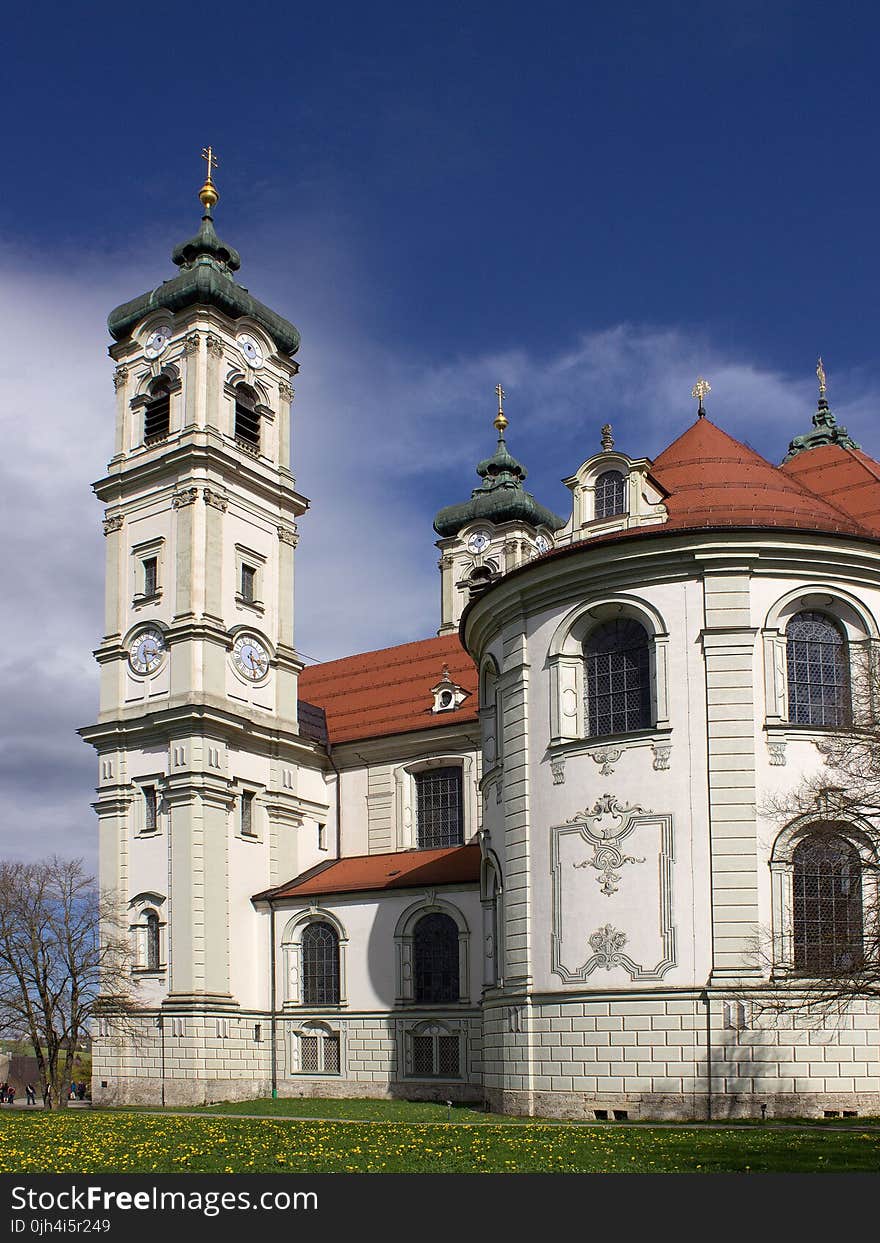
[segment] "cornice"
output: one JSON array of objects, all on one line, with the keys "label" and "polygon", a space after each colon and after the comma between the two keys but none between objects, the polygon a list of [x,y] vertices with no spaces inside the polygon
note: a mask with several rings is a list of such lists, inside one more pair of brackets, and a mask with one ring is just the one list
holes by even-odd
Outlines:
[{"label": "cornice", "polygon": [[244,489],[268,499],[295,518],[301,516],[309,507],[309,501],[292,487],[293,477],[288,469],[260,459],[236,455],[222,436],[214,430],[198,428],[180,435],[175,443],[163,442],[159,452],[145,451],[144,456],[132,459],[127,457],[115,468],[92,485],[95,494],[106,504],[123,502],[131,492],[139,492],[160,480],[177,489],[193,486],[205,486],[218,481],[233,493]]},{"label": "cornice", "polygon": [[78,734],[99,751],[115,747],[130,748],[136,745],[166,744],[170,739],[197,736],[219,737],[232,744],[258,750],[270,757],[274,755],[313,768],[321,768],[326,759],[322,746],[288,729],[270,726],[264,718],[233,712],[219,704],[204,702],[184,702],[146,714],[141,711],[129,718],[117,716],[79,729]]},{"label": "cornice", "polygon": [[756,576],[794,572],[826,583],[860,574],[863,582],[880,586],[879,541],[860,536],[775,528],[771,531],[729,527],[695,530],[669,530],[654,525],[593,542],[584,541],[563,547],[508,572],[466,606],[458,629],[463,645],[473,656],[518,611],[532,615],[595,589],[611,592],[626,584],[627,589],[663,582],[701,579],[707,573],[738,572]]}]

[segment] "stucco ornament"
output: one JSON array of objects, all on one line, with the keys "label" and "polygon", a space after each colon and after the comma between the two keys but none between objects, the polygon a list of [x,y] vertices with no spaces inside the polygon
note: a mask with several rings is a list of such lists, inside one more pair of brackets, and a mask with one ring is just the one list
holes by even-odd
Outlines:
[{"label": "stucco ornament", "polygon": [[593,856],[581,862],[572,864],[576,869],[590,867],[596,869],[600,874],[598,878],[602,892],[608,896],[617,892],[621,876],[616,870],[626,864],[643,863],[646,858],[627,855],[620,850],[616,839],[629,829],[628,819],[631,814],[643,812],[644,808],[637,806],[621,808],[615,796],[605,795],[595,803],[592,812],[584,812],[566,822],[570,824],[593,821],[598,817],[611,816],[616,820],[616,824],[596,823],[590,827],[593,849]]},{"label": "stucco ornament", "polygon": [[593,761],[601,766],[600,771],[602,775],[612,775],[614,771],[613,767],[619,760],[622,753],[620,748],[614,748],[606,747],[590,753]]},{"label": "stucco ornament", "polygon": [[606,924],[589,936],[589,943],[594,952],[595,965],[609,970],[622,963],[622,952],[627,942],[627,936],[625,932],[616,929],[610,924]]}]

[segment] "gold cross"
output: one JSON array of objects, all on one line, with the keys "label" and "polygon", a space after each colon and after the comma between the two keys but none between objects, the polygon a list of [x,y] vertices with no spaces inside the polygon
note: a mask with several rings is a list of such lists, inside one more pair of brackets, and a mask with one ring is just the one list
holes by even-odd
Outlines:
[{"label": "gold cross", "polygon": [[711,385],[701,376],[699,376],[692,390],[692,396],[698,400],[698,414],[704,415],[703,401],[704,397],[711,391]]},{"label": "gold cross", "polygon": [[213,169],[219,166],[219,161],[213,151],[212,145],[202,149],[202,158],[206,160],[207,164],[207,178],[208,182],[212,182],[212,177]]},{"label": "gold cross", "polygon": [[826,393],[826,374],[821,356],[819,356],[816,370],[816,374],[819,381],[819,394],[820,398],[824,398]]},{"label": "gold cross", "polygon": [[498,412],[493,424],[501,436],[508,425],[508,421],[504,413],[503,406],[503,402],[505,395],[502,385],[500,383],[496,385],[495,391],[498,399]]},{"label": "gold cross", "polygon": [[211,146],[202,149],[202,157],[207,163],[207,176],[204,184],[199,193],[200,200],[209,213],[211,208],[219,201],[219,195],[212,178],[213,170],[218,166],[219,162]]}]

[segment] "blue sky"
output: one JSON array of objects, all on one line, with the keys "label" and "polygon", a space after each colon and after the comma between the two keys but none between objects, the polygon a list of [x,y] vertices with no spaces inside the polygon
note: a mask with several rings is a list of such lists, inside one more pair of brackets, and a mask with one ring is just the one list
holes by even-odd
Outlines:
[{"label": "blue sky", "polygon": [[625,4],[323,5],[319,11],[261,3],[145,5],[36,5],[4,16],[6,97],[15,119],[4,131],[5,188],[0,205],[0,374],[7,394],[0,513],[18,538],[5,544],[42,632],[22,653],[17,610],[8,611],[0,653],[7,692],[0,765],[6,807],[32,830],[13,849],[92,852],[93,757],[72,731],[95,713],[103,577],[100,509],[88,490],[110,456],[113,410],[105,321],[108,310],[171,275],[170,248],[196,229],[203,144],[220,151],[218,231],[243,254],[240,280],[302,330],[293,459],[299,489],[312,499],[298,555],[297,637],[303,652],[322,659],[429,635],[438,626],[438,579],[431,521],[436,508],[469,496],[475,462],[492,448],[493,387],[500,378],[508,391],[509,446],[530,467],[529,488],[562,513],[568,495],[558,482],[598,447],[599,426],[611,420],[620,448],[653,457],[694,418],[690,390],[698,371],[710,378],[709,416],[777,462],[814,410],[816,353],[825,356],[832,406],[858,442],[879,457],[876,323],[880,9],[860,3]]}]

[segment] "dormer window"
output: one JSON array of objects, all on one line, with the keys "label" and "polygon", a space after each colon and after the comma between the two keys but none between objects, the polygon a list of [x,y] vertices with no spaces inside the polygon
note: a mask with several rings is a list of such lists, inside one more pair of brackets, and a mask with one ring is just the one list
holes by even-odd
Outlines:
[{"label": "dormer window", "polygon": [[595,489],[595,519],[602,519],[627,513],[626,498],[626,482],[623,474],[615,469],[600,474],[596,480]]},{"label": "dormer window", "polygon": [[151,383],[147,404],[144,411],[144,444],[148,445],[159,442],[168,438],[170,431],[170,382],[163,376]]},{"label": "dormer window", "polygon": [[250,452],[257,454],[260,450],[260,414],[256,407],[257,403],[256,394],[247,385],[239,385],[235,391],[235,438],[239,446]]}]

